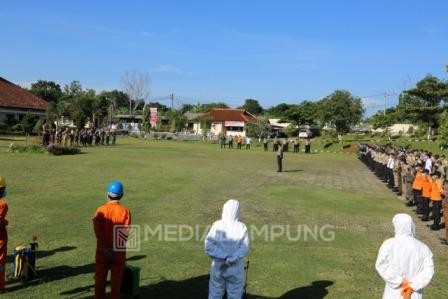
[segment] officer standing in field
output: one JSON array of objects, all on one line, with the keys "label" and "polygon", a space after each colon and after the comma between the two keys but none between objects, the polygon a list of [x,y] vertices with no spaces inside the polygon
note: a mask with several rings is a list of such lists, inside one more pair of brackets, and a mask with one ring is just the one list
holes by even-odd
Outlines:
[{"label": "officer standing in field", "polygon": [[277,150],[276,154],[277,158],[277,165],[278,167],[277,172],[282,172],[282,168],[283,154],[283,146],[279,140],[277,143]]},{"label": "officer standing in field", "polygon": [[263,139],[263,147],[265,152],[268,151],[268,139],[269,138],[265,137]]}]

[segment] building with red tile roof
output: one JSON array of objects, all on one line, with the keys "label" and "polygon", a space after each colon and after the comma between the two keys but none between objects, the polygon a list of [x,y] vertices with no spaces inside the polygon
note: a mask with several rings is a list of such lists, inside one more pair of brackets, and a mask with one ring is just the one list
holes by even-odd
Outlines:
[{"label": "building with red tile roof", "polygon": [[28,113],[40,118],[44,118],[48,103],[44,100],[32,94],[25,89],[1,77],[0,78],[0,123],[14,119],[19,121]]},{"label": "building with red tile roof", "polygon": [[207,117],[211,119],[212,123],[210,132],[215,135],[223,134],[235,136],[237,135],[246,136],[246,132],[245,127],[247,123],[256,123],[257,121],[256,117],[248,112],[244,109],[217,108],[216,108],[204,114],[203,117]]}]

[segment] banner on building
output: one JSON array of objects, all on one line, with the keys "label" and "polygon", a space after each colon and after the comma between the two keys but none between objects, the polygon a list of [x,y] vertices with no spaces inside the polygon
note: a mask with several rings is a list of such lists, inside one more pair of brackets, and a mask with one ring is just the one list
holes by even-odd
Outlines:
[{"label": "banner on building", "polygon": [[225,121],[225,126],[228,127],[244,127],[244,122],[242,121]]},{"label": "banner on building", "polygon": [[150,123],[152,127],[156,126],[157,124],[158,117],[157,114],[157,108],[150,108]]}]

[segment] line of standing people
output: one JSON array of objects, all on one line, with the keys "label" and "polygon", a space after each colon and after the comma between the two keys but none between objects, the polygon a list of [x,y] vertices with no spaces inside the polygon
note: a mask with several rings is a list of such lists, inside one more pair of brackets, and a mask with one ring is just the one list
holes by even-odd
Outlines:
[{"label": "line of standing people", "polygon": [[[411,207],[416,206],[415,212],[420,215],[421,220],[425,222],[433,220],[433,224],[429,226],[431,230],[439,230],[444,227],[441,224],[441,219],[442,207],[445,224],[448,222],[448,199],[444,198],[448,190],[447,169],[448,171],[448,161],[445,157],[433,154],[427,151],[421,150],[414,150],[410,151],[403,148],[396,149],[390,146],[383,146],[362,144],[360,147],[359,155],[361,160],[392,190],[398,195],[403,197],[406,201],[406,205]],[[444,243],[448,245],[448,227],[445,225],[445,234]]]}]

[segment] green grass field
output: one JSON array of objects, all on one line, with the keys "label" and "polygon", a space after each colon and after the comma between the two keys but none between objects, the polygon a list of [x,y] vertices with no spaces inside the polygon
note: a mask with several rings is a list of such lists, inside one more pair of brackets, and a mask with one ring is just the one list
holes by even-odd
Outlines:
[{"label": "green grass field", "polygon": [[[159,224],[198,225],[202,228],[220,218],[222,206],[230,197],[240,200],[242,208],[242,221],[249,225],[301,225],[316,226],[333,225],[336,239],[329,241],[309,239],[292,242],[281,236],[274,242],[257,237],[251,243],[248,289],[251,298],[349,298],[380,298],[384,285],[374,268],[377,251],[383,240],[393,235],[391,221],[394,213],[411,211],[366,169],[353,154],[314,153],[310,155],[285,153],[284,173],[275,173],[275,155],[271,152],[265,153],[257,146],[250,151],[220,150],[217,145],[188,142],[138,140],[130,138],[118,138],[118,146],[83,149],[84,154],[73,156],[51,156],[44,154],[6,153],[10,140],[0,139],[0,174],[8,179],[9,254],[16,245],[28,243],[35,234],[39,239],[38,280],[27,284],[10,283],[5,298],[88,298],[92,297],[95,242],[91,219],[95,209],[105,201],[107,184],[114,179],[121,179],[126,187],[123,203],[131,209],[134,224],[154,226]],[[156,236],[142,241],[140,252],[128,253],[129,263],[141,267],[141,286],[142,298],[206,298],[210,261],[203,251],[203,242],[194,240],[182,242],[159,241]],[[428,298],[447,298],[448,294],[445,284],[448,279],[448,247],[441,245],[438,239],[443,232],[431,232],[419,221],[417,227],[418,237],[428,244],[435,254],[436,272],[432,282],[425,291]]]}]

